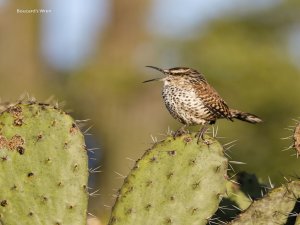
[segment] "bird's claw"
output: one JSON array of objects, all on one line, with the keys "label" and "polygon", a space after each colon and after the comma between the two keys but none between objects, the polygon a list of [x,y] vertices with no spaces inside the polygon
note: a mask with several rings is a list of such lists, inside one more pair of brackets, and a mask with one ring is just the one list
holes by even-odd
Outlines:
[{"label": "bird's claw", "polygon": [[197,137],[197,143],[198,145],[201,139],[204,143],[205,142],[204,135],[201,135],[201,133],[198,133],[194,136]]},{"label": "bird's claw", "polygon": [[181,128],[179,129],[173,133],[173,138],[175,139],[177,137],[181,136],[185,134],[189,134],[189,131],[184,129],[185,128]]}]

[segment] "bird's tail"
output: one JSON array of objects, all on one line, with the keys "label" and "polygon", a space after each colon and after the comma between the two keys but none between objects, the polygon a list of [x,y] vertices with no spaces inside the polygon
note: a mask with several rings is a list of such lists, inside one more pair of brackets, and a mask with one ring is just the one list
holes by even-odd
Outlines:
[{"label": "bird's tail", "polygon": [[230,111],[233,119],[234,118],[239,119],[239,120],[254,124],[256,123],[260,123],[263,122],[262,119],[261,119],[257,116],[252,114],[243,112],[238,110],[232,109],[230,109]]}]

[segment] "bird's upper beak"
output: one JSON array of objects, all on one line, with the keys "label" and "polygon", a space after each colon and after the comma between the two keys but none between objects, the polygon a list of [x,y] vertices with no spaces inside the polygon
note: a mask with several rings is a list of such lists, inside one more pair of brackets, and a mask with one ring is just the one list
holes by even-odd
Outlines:
[{"label": "bird's upper beak", "polygon": [[[169,71],[161,69],[157,67],[151,66],[146,66],[146,67],[154,69],[159,71],[163,73],[164,74],[165,74]],[[164,78],[153,78],[155,79],[152,79],[148,80],[142,82],[144,83],[154,81],[159,81],[163,79]]]}]

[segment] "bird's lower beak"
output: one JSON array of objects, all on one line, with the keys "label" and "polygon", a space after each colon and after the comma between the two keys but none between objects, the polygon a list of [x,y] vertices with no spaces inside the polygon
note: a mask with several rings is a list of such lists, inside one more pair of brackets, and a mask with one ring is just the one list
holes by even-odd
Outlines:
[{"label": "bird's lower beak", "polygon": [[156,78],[148,80],[141,82],[144,83],[145,83],[153,81],[159,81],[163,78]]}]

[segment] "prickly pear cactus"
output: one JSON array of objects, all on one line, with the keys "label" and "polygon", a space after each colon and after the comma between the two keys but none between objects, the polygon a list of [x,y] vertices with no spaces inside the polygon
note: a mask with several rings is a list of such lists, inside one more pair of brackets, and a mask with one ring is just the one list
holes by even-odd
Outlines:
[{"label": "prickly pear cactus", "polygon": [[134,225],[138,224],[149,225],[180,225],[184,224],[195,225],[203,225],[208,223],[210,218],[218,208],[221,198],[225,193],[226,188],[227,160],[224,155],[222,146],[214,139],[206,137],[207,143],[198,143],[194,135],[184,135],[173,140],[172,136],[159,143],[153,145],[136,164],[128,176],[125,180],[113,209],[109,224],[112,225]]},{"label": "prickly pear cactus", "polygon": [[234,220],[228,224],[233,225],[272,225],[285,224],[288,218],[290,212],[291,212],[300,196],[300,181],[293,181],[274,189],[271,191],[261,199],[252,203],[252,204],[246,211],[242,213]]},{"label": "prickly pear cactus", "polygon": [[86,224],[86,215],[88,194],[86,188],[88,176],[87,157],[85,149],[83,136],[70,116],[54,107],[43,104],[27,103],[20,103],[10,107],[0,114],[0,225],[7,225],[31,224],[40,225],[81,225]]}]

